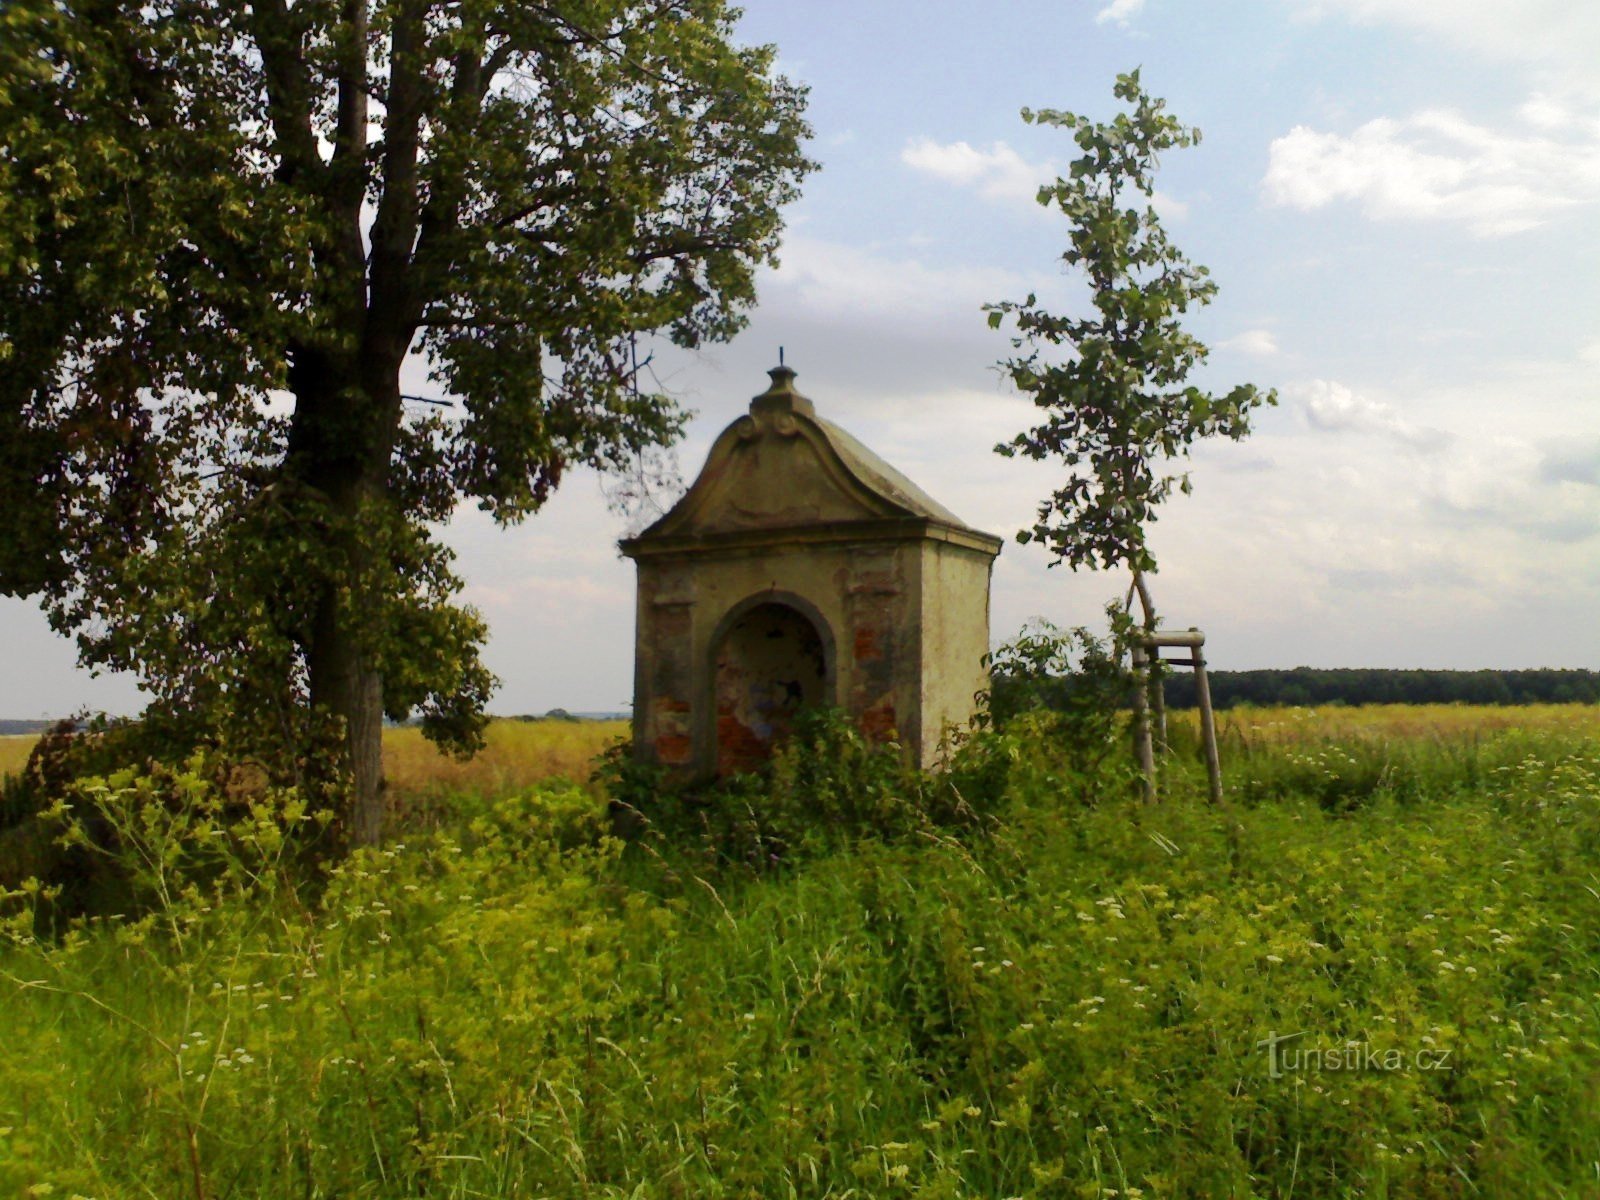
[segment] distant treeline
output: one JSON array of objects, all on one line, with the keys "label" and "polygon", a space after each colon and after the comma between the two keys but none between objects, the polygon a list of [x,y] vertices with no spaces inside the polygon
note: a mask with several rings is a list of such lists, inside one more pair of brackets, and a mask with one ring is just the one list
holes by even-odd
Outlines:
[{"label": "distant treeline", "polygon": [[41,734],[56,722],[41,720],[0,720],[0,736],[12,736]]},{"label": "distant treeline", "polygon": [[[1319,669],[1300,667],[1288,670],[1208,671],[1214,706],[1223,709],[1246,703],[1261,706],[1306,706],[1336,704],[1430,704],[1513,705],[1543,703],[1600,703],[1600,671],[1568,669],[1478,670]],[[1166,690],[1168,706],[1183,708],[1196,706],[1193,672],[1178,667],[1169,677]]]}]

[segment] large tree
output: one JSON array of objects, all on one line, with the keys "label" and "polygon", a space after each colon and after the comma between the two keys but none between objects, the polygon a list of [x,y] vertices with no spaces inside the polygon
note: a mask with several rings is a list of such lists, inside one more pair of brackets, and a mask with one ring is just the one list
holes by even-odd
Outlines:
[{"label": "large tree", "polygon": [[[435,529],[466,498],[508,523],[536,511],[571,466],[615,467],[678,435],[683,414],[668,398],[639,389],[631,339],[655,330],[686,346],[735,333],[803,174],[803,90],[774,73],[772,47],[739,47],[723,0],[10,0],[0,8],[0,498],[6,511],[0,592],[41,595],[54,626],[75,635],[85,664],[137,673],[151,697],[149,718],[228,743],[278,773],[342,798],[345,836],[361,844],[380,834],[382,715],[420,710],[433,737],[463,751],[479,742],[491,679],[476,655],[485,627],[465,606]],[[420,405],[401,390],[407,361],[437,401]]]}]

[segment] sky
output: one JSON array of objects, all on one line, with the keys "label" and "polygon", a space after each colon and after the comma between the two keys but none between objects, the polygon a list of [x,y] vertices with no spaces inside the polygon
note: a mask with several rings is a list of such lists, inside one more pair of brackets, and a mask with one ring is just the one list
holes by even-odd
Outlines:
[{"label": "sky", "polygon": [[[1246,381],[1280,392],[1247,441],[1199,445],[1191,463],[1193,496],[1173,498],[1152,530],[1155,602],[1171,626],[1204,628],[1212,667],[1600,667],[1600,6],[1580,0],[1070,0],[969,3],[748,0],[740,39],[778,45],[780,70],[810,86],[811,155],[822,164],[790,211],[779,268],[764,273],[748,328],[731,343],[688,353],[657,344],[651,366],[661,386],[697,413],[675,454],[685,483],[697,473],[712,440],[764,388],[780,347],[821,414],[848,429],[970,524],[1009,539],[993,573],[991,636],[1003,641],[1031,618],[1096,626],[1123,577],[1049,567],[1045,550],[1013,541],[1060,471],[995,455],[992,447],[1031,424],[1032,408],[996,371],[1010,339],[988,329],[981,305],[1036,293],[1063,311],[1084,300],[1060,261],[1068,227],[1033,198],[1073,157],[1069,135],[1021,122],[1022,107],[1063,109],[1109,120],[1115,76],[1130,69],[1204,140],[1162,160],[1156,202],[1174,242],[1220,284],[1216,301],[1187,324],[1213,351],[1197,382],[1218,391]],[[541,515],[505,531],[469,507],[446,530],[471,602],[488,619],[496,713],[626,710],[632,681],[634,567],[614,547],[642,518],[612,511],[601,479],[573,474]],[[0,599],[0,717],[31,718],[92,706],[126,714],[139,706],[131,679],[87,676],[30,604]]]}]

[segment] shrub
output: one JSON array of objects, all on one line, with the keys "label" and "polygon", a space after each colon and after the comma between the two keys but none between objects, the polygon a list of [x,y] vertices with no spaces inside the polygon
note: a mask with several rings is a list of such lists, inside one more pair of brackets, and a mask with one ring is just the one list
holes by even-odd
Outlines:
[{"label": "shrub", "polygon": [[761,770],[697,786],[673,783],[664,770],[634,761],[625,742],[608,751],[596,772],[613,804],[619,831],[662,839],[716,861],[761,869],[809,858],[867,839],[894,841],[932,831],[985,826],[1003,800],[1004,785],[976,788],[970,799],[961,785],[985,775],[980,759],[992,751],[993,739],[975,739],[952,751],[949,771],[929,774],[911,765],[899,744],[869,742],[844,711],[815,708],[799,714],[792,733]]},{"label": "shrub", "polygon": [[35,742],[23,771],[0,782],[0,888],[15,888],[31,877],[44,884],[52,901],[39,911],[53,919],[126,908],[126,879],[109,857],[91,851],[108,848],[113,835],[109,827],[95,815],[87,815],[77,843],[63,844],[59,822],[46,818],[78,793],[80,780],[111,775],[133,764],[148,764],[152,755],[174,750],[154,727],[81,716],[58,722]]},{"label": "shrub", "polygon": [[996,744],[974,746],[972,753],[978,761],[993,762],[997,757],[1027,770],[1030,788],[1044,788],[1086,804],[1104,797],[1121,795],[1136,779],[1130,756],[1125,709],[1136,680],[1122,664],[1127,617],[1114,606],[1108,610],[1114,632],[1110,642],[1081,627],[1065,630],[1037,618],[989,657],[993,681],[977,726],[1003,735]]}]

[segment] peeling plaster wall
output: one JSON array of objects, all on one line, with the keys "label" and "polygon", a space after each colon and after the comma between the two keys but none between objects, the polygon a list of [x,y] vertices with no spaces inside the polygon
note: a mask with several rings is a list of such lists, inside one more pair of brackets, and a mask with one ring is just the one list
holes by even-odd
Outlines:
[{"label": "peeling plaster wall", "polygon": [[655,564],[640,564],[636,614],[635,686],[634,724],[637,755],[643,760],[673,767],[688,767],[694,760],[692,631],[695,602],[694,573],[689,571],[668,572]]}]

